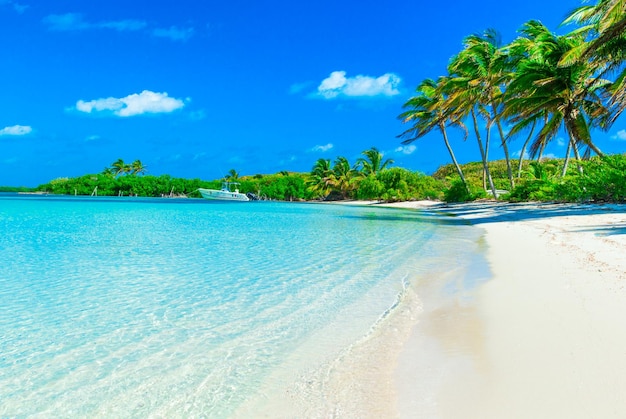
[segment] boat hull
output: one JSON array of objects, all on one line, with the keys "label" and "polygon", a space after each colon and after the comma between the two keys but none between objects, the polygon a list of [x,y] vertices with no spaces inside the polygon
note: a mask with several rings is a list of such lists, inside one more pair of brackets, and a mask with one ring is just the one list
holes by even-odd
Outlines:
[{"label": "boat hull", "polygon": [[199,188],[198,190],[203,198],[211,200],[226,201],[235,201],[240,202],[251,201],[246,195],[242,193],[222,190],[210,189]]}]

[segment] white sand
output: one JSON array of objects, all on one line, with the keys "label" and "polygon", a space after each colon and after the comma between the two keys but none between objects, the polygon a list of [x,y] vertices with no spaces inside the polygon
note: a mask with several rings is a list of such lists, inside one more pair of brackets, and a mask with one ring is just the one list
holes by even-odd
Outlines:
[{"label": "white sand", "polygon": [[[444,307],[426,308],[414,328],[411,338],[404,348],[396,373],[400,417],[483,418],[617,418],[626,416],[626,206],[522,205],[491,204],[487,203],[439,208],[468,218],[486,231],[487,257],[494,276],[468,300],[450,302]],[[421,203],[402,203],[393,206],[421,208]]]}]

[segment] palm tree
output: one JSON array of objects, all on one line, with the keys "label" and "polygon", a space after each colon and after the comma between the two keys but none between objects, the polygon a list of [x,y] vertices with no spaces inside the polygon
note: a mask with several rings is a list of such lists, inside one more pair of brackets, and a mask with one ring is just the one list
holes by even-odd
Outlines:
[{"label": "palm tree", "polygon": [[238,180],[240,175],[239,174],[235,169],[230,169],[228,173],[226,174],[224,178],[225,180],[234,182],[234,181]]},{"label": "palm tree", "polygon": [[[505,113],[515,123],[524,125],[546,118],[546,122],[535,138],[530,147],[530,153],[532,157],[549,142],[555,138],[560,129],[564,128],[568,135],[568,148],[562,174],[565,175],[571,148],[579,158],[578,147],[583,145],[601,156],[602,152],[591,142],[591,124],[604,125],[611,111],[603,104],[602,95],[609,83],[594,78],[594,66],[579,61],[567,66],[559,65],[564,54],[584,42],[583,37],[576,33],[560,36],[553,34],[541,22],[531,21],[522,26],[522,38],[513,42],[526,49],[526,58],[519,61],[516,73],[508,88]],[[520,130],[517,126],[512,130]]]},{"label": "palm tree", "polygon": [[[530,130],[522,147],[520,151],[520,154],[518,162],[517,174],[517,178],[520,178],[522,173],[522,168],[527,147],[531,140],[533,136],[534,131],[536,127],[537,121],[533,120],[531,124]],[[509,139],[513,136],[511,132],[509,132]]]},{"label": "palm tree", "polygon": [[445,108],[445,101],[446,97],[443,93],[443,86],[448,82],[448,77],[440,77],[437,82],[431,79],[427,79],[421,82],[416,89],[417,95],[409,99],[402,107],[408,110],[400,114],[398,118],[404,123],[413,123],[413,126],[398,136],[405,139],[401,144],[408,144],[424,136],[429,133],[434,129],[438,129],[441,133],[446,147],[450,155],[454,165],[468,193],[470,192],[465,177],[452,149],[449,142],[446,129],[446,125],[457,125],[467,131],[464,125]]},{"label": "palm tree", "polygon": [[334,174],[332,169],[330,160],[328,159],[319,158],[313,166],[310,176],[309,184],[312,190],[323,196],[327,195],[330,191],[333,184]]},{"label": "palm tree", "polygon": [[600,0],[594,5],[588,5],[582,6],[572,11],[563,24],[575,23],[584,25],[576,31],[587,36],[588,42],[583,43],[572,49],[561,58],[560,65],[569,66],[576,62],[587,61],[597,66],[600,76],[617,70],[615,82],[611,88],[612,102],[616,107],[611,123],[619,116],[626,107],[626,68],[622,65],[626,59],[626,2],[622,0]]},{"label": "palm tree", "polygon": [[119,159],[115,161],[112,165],[111,169],[114,173],[116,176],[121,175],[128,173],[132,170],[130,166],[123,161],[123,159],[119,158]]},{"label": "palm tree", "polygon": [[111,167],[105,167],[101,173],[101,174],[106,176],[109,177],[113,177],[116,175],[116,171],[115,168]]},{"label": "palm tree", "polygon": [[511,190],[514,186],[514,182],[507,141],[499,116],[502,106],[502,99],[504,88],[511,76],[510,58],[504,49],[500,48],[499,34],[494,29],[489,29],[481,35],[470,35],[464,39],[464,50],[455,57],[448,68],[451,73],[464,78],[469,87],[474,91],[474,99],[481,116],[485,119],[487,126],[485,148],[485,157],[488,161],[491,126],[495,123],[498,130],[505,158]]},{"label": "palm tree", "polygon": [[130,173],[133,175],[139,175],[144,174],[147,170],[146,166],[139,160],[135,160],[130,166]]},{"label": "palm tree", "polygon": [[383,155],[376,147],[372,147],[368,150],[364,150],[361,154],[365,156],[364,158],[359,158],[357,161],[357,165],[361,168],[361,172],[366,176],[375,175],[382,170],[393,164],[395,162],[391,159],[383,160]]},{"label": "palm tree", "polygon": [[340,156],[335,161],[333,165],[332,183],[334,187],[338,189],[344,199],[347,198],[354,188],[354,181],[357,176],[358,172],[355,168],[351,166],[346,158]]},{"label": "palm tree", "polygon": [[473,82],[474,78],[473,74],[454,73],[453,68],[459,70],[464,67],[458,65],[457,61],[466,59],[460,54],[453,58],[449,69],[451,74],[447,82],[444,87],[444,92],[447,96],[445,103],[445,108],[451,111],[456,119],[461,120],[470,115],[472,121],[476,138],[479,148],[483,169],[483,186],[486,190],[487,182],[495,199],[497,197],[497,193],[489,168],[488,161],[487,150],[483,143],[478,121],[478,114],[483,115],[489,115],[488,111],[481,100],[483,96],[483,92],[479,85]]}]

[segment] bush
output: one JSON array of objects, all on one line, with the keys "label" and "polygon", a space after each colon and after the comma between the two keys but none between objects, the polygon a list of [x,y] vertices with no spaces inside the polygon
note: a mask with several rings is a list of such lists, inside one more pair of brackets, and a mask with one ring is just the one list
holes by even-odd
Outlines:
[{"label": "bush", "polygon": [[414,172],[401,168],[390,168],[377,173],[376,178],[383,186],[384,190],[382,197],[385,201],[392,202],[399,201],[429,199],[439,199],[442,195],[443,184],[431,177],[418,172]]},{"label": "bush", "polygon": [[444,191],[444,201],[449,203],[456,202],[465,202],[472,201],[479,199],[486,198],[487,194],[481,186],[469,184],[470,193],[469,193],[464,183],[459,179],[453,181],[451,187]]},{"label": "bush", "polygon": [[379,180],[374,176],[369,176],[360,181],[358,188],[356,191],[356,198],[360,200],[374,200],[381,199],[383,194],[385,190],[385,185]]},{"label": "bush", "polygon": [[512,202],[533,201],[551,201],[556,199],[557,194],[555,190],[556,184],[549,180],[545,179],[520,179],[517,183],[515,188],[511,191],[507,197],[508,200]]}]

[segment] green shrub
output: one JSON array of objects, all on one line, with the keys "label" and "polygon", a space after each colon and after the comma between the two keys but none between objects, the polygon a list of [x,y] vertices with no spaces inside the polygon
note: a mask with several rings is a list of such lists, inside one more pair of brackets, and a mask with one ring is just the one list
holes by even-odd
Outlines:
[{"label": "green shrub", "polygon": [[464,183],[459,179],[453,181],[451,187],[444,191],[444,201],[449,203],[456,202],[465,202],[472,201],[478,199],[486,198],[487,194],[481,186],[469,184],[468,186],[470,190],[469,193]]},{"label": "green shrub", "polygon": [[360,181],[358,187],[356,191],[356,198],[360,200],[374,200],[381,199],[384,193],[385,189],[385,185],[379,180],[373,176],[368,176]]},{"label": "green shrub", "polygon": [[556,195],[555,188],[556,184],[549,180],[543,179],[520,179],[517,183],[515,188],[507,195],[507,199],[512,202],[533,201],[551,201],[556,199]]}]

